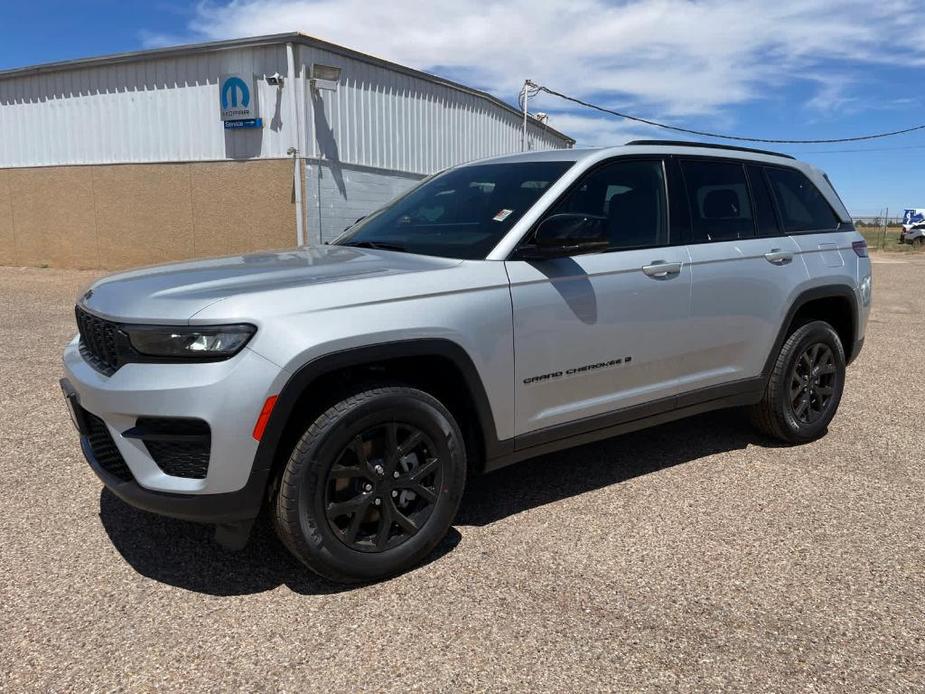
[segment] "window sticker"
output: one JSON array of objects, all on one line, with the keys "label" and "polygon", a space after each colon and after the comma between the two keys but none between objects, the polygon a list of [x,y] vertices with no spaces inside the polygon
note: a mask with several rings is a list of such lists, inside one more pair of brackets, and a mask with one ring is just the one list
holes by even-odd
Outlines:
[{"label": "window sticker", "polygon": [[492,219],[497,222],[502,222],[508,218],[512,214],[514,210],[512,209],[501,209]]}]

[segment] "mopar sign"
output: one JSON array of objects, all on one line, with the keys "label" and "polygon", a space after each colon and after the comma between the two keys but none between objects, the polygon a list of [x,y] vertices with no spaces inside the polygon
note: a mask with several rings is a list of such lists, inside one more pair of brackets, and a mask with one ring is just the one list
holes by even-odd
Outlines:
[{"label": "mopar sign", "polygon": [[219,87],[221,117],[222,121],[234,121],[253,120],[258,118],[258,103],[255,79],[253,75],[247,76],[239,74],[226,74],[221,76]]}]

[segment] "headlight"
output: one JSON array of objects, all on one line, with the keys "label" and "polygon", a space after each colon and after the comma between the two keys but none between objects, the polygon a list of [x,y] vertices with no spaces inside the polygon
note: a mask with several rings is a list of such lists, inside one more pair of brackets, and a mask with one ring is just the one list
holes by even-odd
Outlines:
[{"label": "headlight", "polygon": [[242,349],[257,330],[254,326],[246,324],[235,325],[178,327],[174,326],[123,326],[123,330],[128,336],[133,349],[144,356],[212,359],[231,357]]}]

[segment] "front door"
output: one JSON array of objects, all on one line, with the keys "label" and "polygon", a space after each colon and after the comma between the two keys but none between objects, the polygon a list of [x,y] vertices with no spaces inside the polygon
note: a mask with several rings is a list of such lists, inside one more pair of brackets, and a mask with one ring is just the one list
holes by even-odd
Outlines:
[{"label": "front door", "polygon": [[683,329],[689,314],[691,276],[685,247],[669,245],[664,164],[660,158],[611,160],[585,175],[547,214],[579,213],[600,219],[607,231],[610,247],[602,252],[545,260],[512,260],[506,261],[512,292],[515,360],[515,433],[519,435],[568,424],[591,428],[608,422],[595,418],[646,403],[671,408],[678,386],[684,341]]}]

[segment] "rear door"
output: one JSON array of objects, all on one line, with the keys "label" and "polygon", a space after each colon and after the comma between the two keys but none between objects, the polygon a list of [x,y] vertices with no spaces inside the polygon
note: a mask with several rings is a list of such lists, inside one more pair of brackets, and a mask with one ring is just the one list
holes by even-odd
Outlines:
[{"label": "rear door", "polygon": [[662,158],[618,159],[602,164],[587,174],[543,217],[559,213],[579,213],[603,220],[609,237],[609,248],[603,252],[544,260],[507,260],[513,306],[515,365],[516,434],[552,428],[555,436],[559,425],[595,427],[601,423],[598,417],[646,403],[669,410],[674,404],[685,338],[683,331],[689,310],[691,277],[684,246],[669,246],[666,178]]},{"label": "rear door", "polygon": [[688,250],[691,260],[692,290],[691,311],[680,391],[694,397],[731,394],[719,386],[753,388],[756,384],[747,382],[760,374],[776,337],[794,291],[807,277],[806,269],[799,258],[800,246],[782,232],[761,167],[743,161],[705,158],[682,159],[679,167],[684,183],[691,223]]}]

